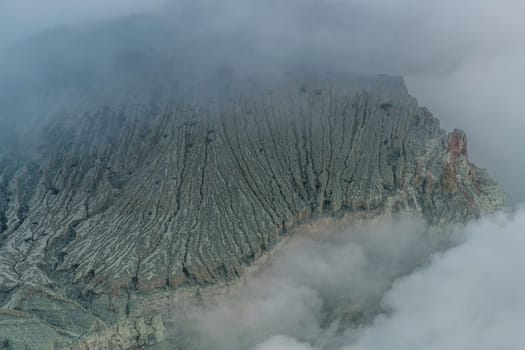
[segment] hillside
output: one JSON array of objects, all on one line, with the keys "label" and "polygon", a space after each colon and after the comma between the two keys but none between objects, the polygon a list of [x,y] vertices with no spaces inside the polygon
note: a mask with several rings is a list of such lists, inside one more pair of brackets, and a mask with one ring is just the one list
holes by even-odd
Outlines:
[{"label": "hillside", "polygon": [[[8,348],[49,348],[96,339],[102,343],[125,347],[155,343],[164,337],[163,299],[178,291],[198,286],[204,287],[234,280],[300,223],[323,216],[340,216],[351,212],[390,213],[409,211],[423,215],[429,224],[440,226],[463,222],[502,207],[505,199],[497,184],[483,171],[468,161],[466,135],[458,129],[448,134],[440,128],[438,119],[409,95],[401,77],[293,72],[268,82],[242,77],[219,65],[195,85],[131,84],[132,89],[111,88],[119,92],[111,95],[97,91],[99,80],[85,80],[87,92],[45,110],[46,118],[39,119],[33,107],[25,112],[38,120],[41,132],[11,135],[17,146],[3,146],[0,156],[0,338]],[[15,99],[3,95],[17,114],[28,95],[26,90]],[[166,69],[146,59],[139,66]],[[44,97],[46,109],[54,98]],[[68,78],[56,83],[67,87]]]}]

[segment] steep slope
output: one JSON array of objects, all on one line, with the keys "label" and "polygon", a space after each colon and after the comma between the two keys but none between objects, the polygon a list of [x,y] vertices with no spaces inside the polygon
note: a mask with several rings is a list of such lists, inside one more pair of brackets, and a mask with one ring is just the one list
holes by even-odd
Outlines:
[{"label": "steep slope", "polygon": [[[0,338],[13,346],[48,338],[48,345],[75,342],[97,332],[108,332],[107,340],[122,347],[155,342],[162,338],[162,317],[150,315],[144,303],[159,290],[168,292],[189,286],[207,286],[242,275],[244,269],[276,244],[297,223],[323,215],[338,215],[354,211],[385,212],[414,211],[423,214],[432,225],[457,224],[504,206],[504,195],[486,173],[468,161],[466,135],[458,129],[447,135],[435,117],[408,95],[401,78],[382,76],[308,76],[262,87],[223,88],[220,94],[208,95],[164,93],[160,96],[122,99],[97,107],[77,106],[53,118],[47,126],[37,154],[25,160],[4,151],[0,162]],[[107,330],[119,323],[118,331]]]}]

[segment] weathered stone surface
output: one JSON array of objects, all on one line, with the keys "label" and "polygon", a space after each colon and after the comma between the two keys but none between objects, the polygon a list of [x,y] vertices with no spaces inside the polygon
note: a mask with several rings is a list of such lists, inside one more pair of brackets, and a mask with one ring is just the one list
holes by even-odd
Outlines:
[{"label": "weathered stone surface", "polygon": [[[172,290],[187,286],[208,285],[240,276],[245,268],[271,248],[298,222],[320,215],[334,215],[354,211],[419,211],[432,224],[460,223],[504,206],[504,196],[493,180],[467,160],[466,135],[458,129],[447,135],[436,118],[407,93],[401,78],[382,76],[353,76],[335,79],[318,77],[291,78],[288,82],[257,88],[229,89],[214,95],[182,95],[120,100],[99,107],[76,107],[49,122],[39,155],[28,161],[0,152],[0,304],[2,308],[0,334],[8,344],[19,344],[23,332],[31,343],[31,334],[44,334],[46,339],[75,344],[96,334],[106,334],[84,348],[101,348],[100,340],[118,347],[153,343],[162,336],[162,322],[147,315],[143,304],[150,293],[160,289]],[[43,341],[37,348],[51,348]]]}]

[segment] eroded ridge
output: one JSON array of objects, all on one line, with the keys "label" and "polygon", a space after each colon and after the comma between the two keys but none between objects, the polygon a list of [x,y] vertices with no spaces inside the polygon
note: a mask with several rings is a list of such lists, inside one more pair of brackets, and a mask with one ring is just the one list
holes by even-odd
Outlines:
[{"label": "eroded ridge", "polygon": [[[357,211],[418,211],[434,224],[458,223],[502,207],[505,199],[494,181],[468,161],[465,134],[458,129],[447,135],[435,117],[408,95],[400,78],[374,77],[360,83],[317,79],[303,80],[269,89],[201,98],[193,96],[121,101],[100,107],[66,113],[48,126],[40,159],[29,161],[14,160],[5,154],[0,160],[0,301],[7,318],[25,317],[67,338],[76,339],[90,330],[96,324],[120,320],[130,315],[129,300],[133,294],[161,288],[211,284],[241,275],[244,268],[273,246],[296,223],[318,215]],[[69,308],[84,317],[71,329],[71,320],[50,317],[50,309]]]}]

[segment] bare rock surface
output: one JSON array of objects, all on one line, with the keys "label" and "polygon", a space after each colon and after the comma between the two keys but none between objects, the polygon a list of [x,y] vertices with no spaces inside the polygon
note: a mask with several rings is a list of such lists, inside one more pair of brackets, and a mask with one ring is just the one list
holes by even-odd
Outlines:
[{"label": "bare rock surface", "polygon": [[505,197],[491,177],[468,161],[466,135],[457,129],[448,134],[438,126],[440,121],[408,94],[401,78],[384,76],[295,76],[287,81],[259,87],[250,84],[222,89],[220,94],[173,94],[168,91],[155,96],[118,98],[106,104],[70,106],[47,123],[38,153],[23,158],[8,151],[0,152],[0,345],[7,349],[67,347],[90,348],[120,348],[157,343],[163,336],[163,322],[149,307],[176,290],[225,282],[241,276],[245,268],[265,254],[300,222],[323,215],[340,215],[347,212],[364,211],[392,212],[411,211],[422,214],[430,224],[441,226],[468,220],[503,207]]}]

